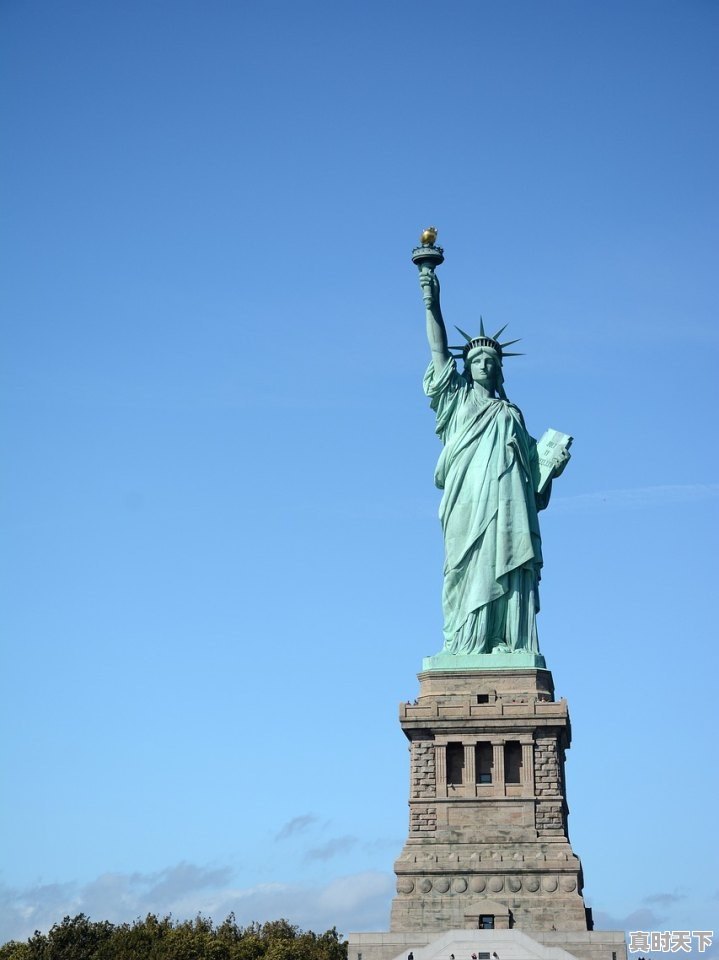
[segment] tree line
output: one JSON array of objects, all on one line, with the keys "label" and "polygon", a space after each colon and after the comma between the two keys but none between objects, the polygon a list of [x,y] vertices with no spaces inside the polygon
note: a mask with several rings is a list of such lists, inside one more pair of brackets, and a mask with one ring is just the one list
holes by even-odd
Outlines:
[{"label": "tree line", "polygon": [[210,919],[199,916],[192,920],[179,921],[150,914],[129,924],[114,924],[107,921],[92,921],[83,913],[73,917],[67,916],[46,934],[37,931],[26,941],[11,941],[0,947],[0,960],[347,960],[347,945],[334,927],[321,934],[305,931],[283,919],[262,924],[253,923],[245,927],[238,925],[232,913],[218,926]]}]

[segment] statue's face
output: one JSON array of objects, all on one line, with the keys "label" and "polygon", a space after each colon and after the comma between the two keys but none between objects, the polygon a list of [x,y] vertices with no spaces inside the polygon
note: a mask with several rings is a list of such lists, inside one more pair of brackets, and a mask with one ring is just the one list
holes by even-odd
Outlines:
[{"label": "statue's face", "polygon": [[468,358],[468,362],[471,375],[472,381],[481,385],[489,389],[495,389],[498,381],[499,363],[498,359],[492,350],[480,349],[472,352]]}]

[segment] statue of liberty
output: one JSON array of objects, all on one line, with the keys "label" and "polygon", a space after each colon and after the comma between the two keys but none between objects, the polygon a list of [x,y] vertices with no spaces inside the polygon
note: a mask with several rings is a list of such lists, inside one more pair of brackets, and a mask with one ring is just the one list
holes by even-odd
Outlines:
[{"label": "statue of liberty", "polygon": [[[538,512],[548,505],[552,479],[560,475],[569,458],[570,437],[550,430],[542,440],[542,457],[538,455],[537,444],[526,428],[521,410],[508,400],[504,389],[503,363],[510,343],[498,341],[504,327],[492,336],[486,335],[482,321],[478,337],[459,331],[466,342],[460,347],[450,347],[440,306],[440,286],[433,267],[443,260],[441,248],[433,246],[437,233],[432,227],[422,234],[422,246],[414,250],[413,260],[419,265],[431,358],[423,384],[436,418],[436,432],[444,445],[433,478],[443,492],[439,512],[445,547],[444,584],[443,590],[444,644],[442,654],[431,660],[447,662],[447,655],[505,654],[500,663],[511,665],[512,655],[523,654],[522,666],[529,655],[534,665],[541,666],[536,624],[542,556]],[[463,360],[463,372],[457,370],[457,359]]]}]

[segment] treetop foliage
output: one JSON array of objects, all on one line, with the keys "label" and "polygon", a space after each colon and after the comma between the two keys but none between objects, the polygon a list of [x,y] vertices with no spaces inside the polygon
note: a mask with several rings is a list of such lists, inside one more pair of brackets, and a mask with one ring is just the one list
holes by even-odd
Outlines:
[{"label": "treetop foliage", "polygon": [[46,935],[38,931],[25,942],[11,941],[0,947],[0,960],[347,960],[347,946],[334,927],[321,934],[303,930],[284,919],[243,927],[238,925],[232,913],[219,925],[199,914],[194,920],[175,921],[169,916],[161,917],[151,914],[130,924],[113,924],[107,921],[93,922],[83,913],[73,917],[66,916],[60,924],[55,924]]}]

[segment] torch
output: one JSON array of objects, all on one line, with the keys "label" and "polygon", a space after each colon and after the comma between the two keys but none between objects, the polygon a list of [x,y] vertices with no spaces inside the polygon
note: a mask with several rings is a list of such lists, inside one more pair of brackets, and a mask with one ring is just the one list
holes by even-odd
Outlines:
[{"label": "torch", "polygon": [[[425,229],[420,236],[420,246],[413,249],[412,260],[418,267],[420,274],[434,274],[436,267],[444,261],[443,247],[435,246],[437,235],[437,228],[432,226]],[[425,306],[430,308],[432,300],[432,294],[425,290],[424,296]]]}]

